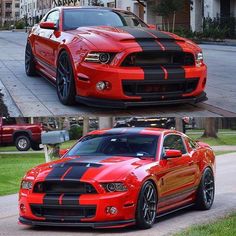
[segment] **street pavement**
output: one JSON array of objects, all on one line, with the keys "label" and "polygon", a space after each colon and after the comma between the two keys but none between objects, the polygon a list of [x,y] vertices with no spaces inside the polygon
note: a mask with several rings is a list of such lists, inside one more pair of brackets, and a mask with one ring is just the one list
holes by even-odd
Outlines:
[{"label": "street pavement", "polygon": [[[24,53],[27,34],[23,32],[14,32],[0,31],[0,81],[12,98],[17,108],[13,111],[19,111],[18,115],[28,116],[77,115],[102,116],[153,116],[176,117],[191,116],[200,117],[211,116],[209,117],[225,116],[229,117],[236,116],[236,85],[234,77],[236,73],[235,60],[236,47],[230,46],[202,45],[206,62],[209,68],[209,74],[207,90],[209,101],[196,105],[185,104],[187,105],[160,106],[145,108],[130,108],[126,110],[98,108],[93,108],[80,104],[70,107],[63,106],[59,101],[54,86],[41,77],[37,77],[31,78],[26,76],[24,69]],[[10,114],[15,116],[16,112],[11,112],[12,105],[9,105]]]},{"label": "street pavement", "polygon": [[18,213],[17,208],[17,194],[13,195],[0,197],[0,236],[12,235],[17,236],[35,236],[44,234],[48,236],[55,235],[62,235],[66,236],[77,235],[102,235],[106,236],[111,235],[127,236],[137,235],[141,236],[144,235],[151,236],[156,235],[160,236],[165,235],[171,235],[192,225],[207,223],[236,211],[236,187],[235,183],[236,175],[236,153],[221,155],[217,157],[216,192],[215,202],[212,209],[208,211],[183,210],[177,213],[158,219],[157,222],[152,229],[141,231],[139,231],[134,227],[123,229],[97,230],[92,229],[70,228],[52,228],[48,227],[42,228],[35,228],[23,226],[17,224]]}]

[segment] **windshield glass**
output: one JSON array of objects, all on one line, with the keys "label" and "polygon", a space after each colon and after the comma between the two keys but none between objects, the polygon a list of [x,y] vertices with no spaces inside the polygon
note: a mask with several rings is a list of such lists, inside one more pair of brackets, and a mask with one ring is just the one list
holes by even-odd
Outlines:
[{"label": "windshield glass", "polygon": [[137,134],[114,134],[110,135],[90,135],[85,137],[72,148],[65,157],[73,156],[92,155],[106,155],[121,156],[138,157],[142,158],[143,157],[155,157],[156,150],[158,138],[158,136]]},{"label": "windshield glass", "polygon": [[124,26],[137,27],[147,27],[142,21],[133,14],[128,12],[121,12],[108,10],[98,9],[66,9],[68,10],[64,10],[64,30],[70,30],[75,29],[80,27],[91,26],[107,26],[120,27]]}]

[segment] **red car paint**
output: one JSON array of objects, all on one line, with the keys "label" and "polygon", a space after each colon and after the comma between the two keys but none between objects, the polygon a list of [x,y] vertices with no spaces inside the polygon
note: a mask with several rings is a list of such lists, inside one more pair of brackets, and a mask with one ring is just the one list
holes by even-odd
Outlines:
[{"label": "red car paint", "polygon": [[4,118],[0,117],[0,145],[14,145],[15,143],[16,138],[19,136],[25,135],[31,138],[30,139],[30,140],[35,143],[41,143],[41,139],[42,125],[40,124],[25,124],[27,123],[17,124],[16,125],[15,120],[16,119],[12,118],[9,119],[13,120],[15,121],[8,122],[9,118]]},{"label": "red car paint", "polygon": [[[160,215],[194,203],[196,199],[196,192],[205,169],[210,168],[215,174],[215,157],[211,148],[205,145],[191,141],[187,136],[177,131],[148,128],[121,128],[117,129],[94,131],[84,138],[95,136],[121,134],[144,135],[158,137],[158,141],[156,144],[156,150],[153,158],[143,157],[143,158],[123,156],[107,156],[98,160],[97,156],[68,156],[68,153],[58,160],[51,163],[43,164],[28,171],[23,180],[32,181],[32,188],[28,190],[20,189],[19,196],[19,206],[20,222],[27,225],[76,226],[88,226],[98,228],[103,228],[122,227],[135,224],[135,214],[139,195],[141,188],[145,181],[150,180],[154,182],[158,195],[157,213]],[[75,194],[70,195],[64,192],[59,192],[54,194],[43,191],[35,194],[37,183],[44,183],[48,181],[57,181],[58,186],[65,184],[70,184],[73,182],[90,184],[96,191],[96,193]],[[42,217],[41,212],[32,213],[32,207],[37,206],[44,208],[54,205],[55,210],[65,207],[67,211],[71,205],[75,207],[95,207],[95,211],[93,217],[86,217],[75,220],[70,218],[70,213],[63,214],[60,210],[52,216],[47,215]],[[169,160],[163,159],[163,141],[170,135],[177,135],[181,137],[186,149],[186,154],[182,154],[181,157]],[[122,182],[127,187],[127,191],[121,192],[106,192],[101,183]],[[115,215],[106,212],[107,207],[115,206],[118,209]],[[180,152],[176,150],[171,154],[177,154]],[[80,144],[81,140],[74,147]]]},{"label": "red car paint", "polygon": [[[130,106],[135,106],[182,103],[192,102],[196,103],[207,99],[204,91],[207,78],[207,68],[202,59],[197,66],[196,59],[196,55],[202,52],[201,48],[189,40],[170,33],[155,30],[150,27],[123,27],[101,26],[88,26],[82,27],[72,30],[65,30],[63,25],[64,21],[63,17],[65,12],[72,9],[84,11],[93,10],[113,11],[120,13],[124,13],[125,11],[112,9],[100,8],[70,8],[61,7],[52,10],[45,16],[40,24],[35,26],[29,34],[28,41],[32,48],[32,52],[35,60],[37,72],[48,78],[55,83],[58,76],[58,59],[62,51],[66,51],[72,64],[73,74],[73,78],[75,85],[75,96],[77,101],[91,106],[114,107],[124,108]],[[131,67],[124,63],[131,54],[140,55],[141,61],[146,54],[150,60],[153,60],[153,55],[163,55],[166,61],[170,56],[172,61],[181,57],[175,55],[184,55],[184,62],[170,62],[159,62],[154,65],[149,61],[149,65],[139,64],[135,64]],[[86,56],[92,52],[106,52],[114,54],[114,58],[107,64],[92,63],[85,61]],[[59,23],[57,29],[46,29],[52,22],[47,23],[47,15],[54,11],[59,11]],[[99,91],[96,86],[99,81],[104,81],[107,85],[106,89]]]}]

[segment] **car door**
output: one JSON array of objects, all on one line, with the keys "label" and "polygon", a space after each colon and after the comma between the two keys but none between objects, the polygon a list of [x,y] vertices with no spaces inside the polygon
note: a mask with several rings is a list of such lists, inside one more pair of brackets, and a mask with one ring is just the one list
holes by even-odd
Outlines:
[{"label": "car door", "polygon": [[35,54],[37,58],[36,58],[41,67],[44,68],[46,74],[48,74],[54,77],[55,79],[56,75],[56,65],[58,48],[60,44],[60,38],[61,34],[59,28],[59,26],[60,14],[59,10],[54,10],[47,15],[43,21],[46,22],[53,22],[58,28],[59,29],[52,30],[54,29],[46,29],[40,28],[37,33],[37,37],[35,41]]},{"label": "car door", "polygon": [[[194,162],[189,154],[184,140],[182,136],[178,134],[169,134],[164,137],[162,149],[162,156],[160,161],[161,169],[162,169],[161,176],[159,174],[160,186],[160,197],[163,202],[162,206],[173,204],[177,202],[180,202],[184,200],[194,192],[195,173],[195,169]],[[179,150],[182,152],[182,156],[177,158],[165,159],[165,150]]]}]

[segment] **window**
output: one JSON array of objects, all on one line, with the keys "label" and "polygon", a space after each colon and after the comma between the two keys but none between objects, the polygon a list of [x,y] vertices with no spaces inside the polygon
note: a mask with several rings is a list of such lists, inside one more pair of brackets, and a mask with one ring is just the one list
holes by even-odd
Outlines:
[{"label": "window", "polygon": [[196,149],[198,146],[198,144],[194,141],[190,139],[186,140],[189,142],[189,145],[192,149]]},{"label": "window", "polygon": [[163,152],[164,154],[165,150],[179,150],[183,153],[181,154],[186,154],[186,150],[182,137],[178,135],[169,135],[165,137],[163,145]]},{"label": "window", "polygon": [[154,158],[156,153],[156,149],[158,140],[158,136],[147,135],[118,133],[118,134],[91,135],[85,137],[78,143],[69,151],[68,156],[78,156],[85,155],[90,156],[88,155],[105,156],[103,155],[112,156],[125,156],[142,158],[143,157],[150,157]]},{"label": "window", "polygon": [[3,125],[15,125],[16,123],[16,122],[15,118],[7,118],[3,117],[2,122]]},{"label": "window", "polygon": [[15,6],[15,8],[20,8],[20,4],[18,3],[16,3]]},{"label": "window", "polygon": [[59,22],[59,11],[54,11],[50,13],[49,14],[46,19],[45,21],[48,22],[53,22],[54,24],[58,24]]}]

